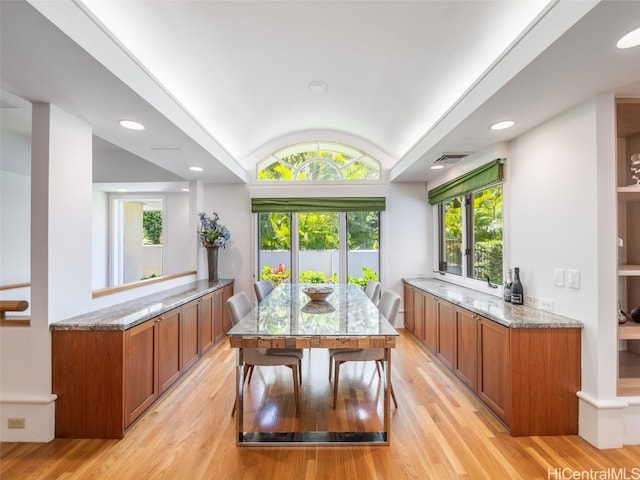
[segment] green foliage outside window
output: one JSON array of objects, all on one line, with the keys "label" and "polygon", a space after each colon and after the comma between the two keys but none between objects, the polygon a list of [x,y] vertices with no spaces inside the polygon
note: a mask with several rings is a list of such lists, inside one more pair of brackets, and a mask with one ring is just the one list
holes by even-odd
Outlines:
[{"label": "green foliage outside window", "polygon": [[327,277],[327,276],[324,272],[318,271],[307,270],[307,271],[300,273],[299,280],[300,283],[311,283],[315,284],[320,283],[338,283],[338,276],[335,272],[331,277]]},{"label": "green foliage outside window", "polygon": [[348,275],[348,282],[358,285],[364,289],[369,281],[370,280],[378,280],[378,274],[372,269],[366,267],[362,267],[363,272],[363,276],[359,278]]},{"label": "green foliage outside window", "polygon": [[146,245],[162,245],[162,212],[159,210],[150,210],[148,211],[143,211],[143,243]]}]

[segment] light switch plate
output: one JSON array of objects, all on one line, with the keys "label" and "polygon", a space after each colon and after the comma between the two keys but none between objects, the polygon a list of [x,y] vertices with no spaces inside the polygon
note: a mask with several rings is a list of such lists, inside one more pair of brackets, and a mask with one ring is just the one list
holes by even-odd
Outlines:
[{"label": "light switch plate", "polygon": [[563,287],[564,285],[564,269],[562,268],[555,268],[554,271],[554,285],[559,287]]},{"label": "light switch plate", "polygon": [[568,269],[567,274],[567,286],[570,288],[579,289],[580,287],[580,271],[578,270],[572,269]]}]

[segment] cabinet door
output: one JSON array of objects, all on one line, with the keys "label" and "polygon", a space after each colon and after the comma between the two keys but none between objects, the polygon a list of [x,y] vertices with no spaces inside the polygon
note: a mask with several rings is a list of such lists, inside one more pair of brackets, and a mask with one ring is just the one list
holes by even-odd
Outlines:
[{"label": "cabinet door", "polygon": [[453,370],[454,357],[455,353],[455,329],[454,306],[446,301],[437,301],[438,334],[437,349],[437,356],[449,369]]},{"label": "cabinet door", "polygon": [[233,285],[228,285],[222,289],[222,302],[221,306],[223,322],[223,334],[227,332],[232,326],[231,318],[227,308],[227,301],[233,294]]},{"label": "cabinet door", "polygon": [[198,324],[198,300],[187,303],[182,308],[182,312],[180,320],[180,344],[181,370],[185,371],[197,361],[199,357]]},{"label": "cabinet door", "polygon": [[435,353],[437,348],[437,302],[434,296],[424,293],[424,343],[431,352]]},{"label": "cabinet door", "polygon": [[213,318],[213,294],[207,294],[199,300],[198,307],[199,339],[200,353],[202,354],[211,348],[215,344]]},{"label": "cabinet door", "polygon": [[474,392],[477,392],[478,358],[478,316],[469,311],[456,307],[454,311],[455,315],[456,335],[455,334],[456,342],[454,368],[454,372],[458,378]]},{"label": "cabinet door", "polygon": [[144,412],[159,396],[158,371],[158,321],[150,320],[126,331],[125,338],[125,426],[128,426]]},{"label": "cabinet door", "polygon": [[414,297],[415,289],[408,284],[404,284],[404,328],[413,333],[414,331]]},{"label": "cabinet door", "polygon": [[218,290],[213,293],[213,314],[214,334],[215,342],[217,342],[224,336],[225,332],[223,325],[224,320],[223,303],[223,290]]},{"label": "cabinet door", "polygon": [[480,348],[478,384],[478,396],[495,414],[508,424],[509,420],[508,401],[510,389],[509,384],[509,328],[481,317],[479,325]]},{"label": "cabinet door", "polygon": [[414,303],[413,314],[414,334],[416,338],[423,342],[425,337],[424,334],[424,327],[425,323],[424,312],[424,302],[425,294],[420,290],[415,289],[413,295]]},{"label": "cabinet door", "polygon": [[181,309],[178,308],[165,313],[158,318],[158,365],[160,393],[165,391],[181,376],[180,345],[180,325]]}]

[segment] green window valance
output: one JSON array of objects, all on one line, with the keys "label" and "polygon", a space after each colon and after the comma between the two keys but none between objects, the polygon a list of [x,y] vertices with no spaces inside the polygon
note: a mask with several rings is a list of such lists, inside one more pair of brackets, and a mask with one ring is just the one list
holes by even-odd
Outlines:
[{"label": "green window valance", "polygon": [[433,205],[454,197],[466,194],[473,191],[490,185],[503,179],[503,167],[504,159],[496,159],[461,176],[432,189],[428,193],[429,204]]},{"label": "green window valance", "polygon": [[386,207],[386,197],[328,197],[326,198],[251,198],[252,205],[251,209],[253,213],[272,212],[336,212],[369,211],[384,211]]}]

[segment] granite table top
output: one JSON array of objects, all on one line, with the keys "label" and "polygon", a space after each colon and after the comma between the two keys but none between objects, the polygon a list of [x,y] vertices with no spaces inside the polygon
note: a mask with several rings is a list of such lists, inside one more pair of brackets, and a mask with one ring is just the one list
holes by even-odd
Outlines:
[{"label": "granite table top", "polygon": [[149,295],[93,311],[56,322],[50,325],[50,330],[126,330],[168,311],[233,283],[232,279],[222,279],[217,282],[211,282],[204,280],[193,282]]},{"label": "granite table top", "polygon": [[524,305],[514,305],[498,297],[433,278],[405,278],[403,282],[470,311],[510,328],[583,328],[583,322],[546,311],[537,309]]},{"label": "granite table top", "polygon": [[[357,285],[331,284],[324,285],[312,284],[290,284],[286,283],[278,286],[258,305],[226,334],[230,337],[238,336],[285,337],[303,336],[308,337],[354,337],[358,336],[375,337],[398,336],[397,332],[376,306],[364,293],[363,289]],[[305,288],[330,287],[333,291],[324,302],[312,302],[304,292]]]}]

